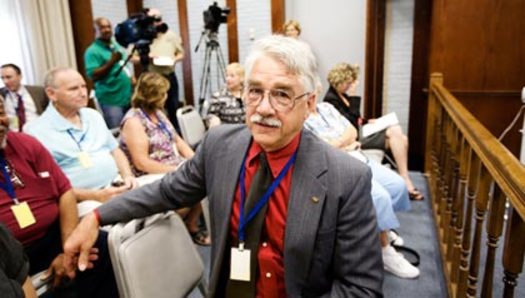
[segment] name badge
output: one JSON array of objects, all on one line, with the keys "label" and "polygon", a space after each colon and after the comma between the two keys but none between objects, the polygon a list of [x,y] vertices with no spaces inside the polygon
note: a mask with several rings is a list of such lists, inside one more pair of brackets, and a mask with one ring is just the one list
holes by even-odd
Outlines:
[{"label": "name badge", "polygon": [[13,129],[17,129],[19,125],[19,121],[18,117],[14,116],[15,117],[9,117],[8,122],[9,120],[9,126]]},{"label": "name badge", "polygon": [[23,229],[35,223],[36,223],[36,221],[29,206],[27,202],[21,202],[23,203],[16,204],[10,207],[21,229]]},{"label": "name badge", "polygon": [[235,248],[232,247],[231,252],[230,276],[230,279],[234,280],[245,281],[250,281],[250,255],[251,253],[249,249]]},{"label": "name badge", "polygon": [[90,157],[88,153],[83,151],[82,151],[78,154],[78,158],[80,165],[84,168],[88,168],[92,167],[92,162]]},{"label": "name badge", "polygon": [[45,172],[39,172],[38,175],[42,178],[48,178],[50,175],[48,171],[43,171]]}]

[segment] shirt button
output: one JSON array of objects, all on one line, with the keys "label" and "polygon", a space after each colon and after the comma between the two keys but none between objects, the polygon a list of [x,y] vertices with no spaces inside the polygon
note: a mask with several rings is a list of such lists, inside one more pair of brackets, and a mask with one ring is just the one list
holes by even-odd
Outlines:
[{"label": "shirt button", "polygon": [[271,278],[271,274],[272,273],[268,272],[265,274],[266,278]]},{"label": "shirt button", "polygon": [[262,245],[263,247],[267,247],[268,246],[267,242],[263,242]]}]

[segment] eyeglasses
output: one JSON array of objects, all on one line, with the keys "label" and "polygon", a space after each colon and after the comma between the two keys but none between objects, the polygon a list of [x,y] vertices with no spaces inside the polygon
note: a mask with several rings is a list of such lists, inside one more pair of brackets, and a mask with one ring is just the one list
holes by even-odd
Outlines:
[{"label": "eyeglasses", "polygon": [[295,97],[294,96],[293,92],[285,90],[277,89],[265,90],[261,88],[255,87],[246,87],[246,95],[244,99],[247,106],[253,107],[258,106],[268,92],[270,105],[277,111],[282,112],[287,112],[291,111],[294,107],[296,100],[310,94],[312,92],[307,92]]}]

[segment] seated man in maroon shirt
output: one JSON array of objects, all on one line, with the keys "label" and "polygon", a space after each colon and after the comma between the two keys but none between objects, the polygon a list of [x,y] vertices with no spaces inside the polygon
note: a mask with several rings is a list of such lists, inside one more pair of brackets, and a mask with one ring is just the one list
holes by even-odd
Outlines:
[{"label": "seated man in maroon shirt", "polygon": [[74,276],[73,282],[67,281],[66,269],[63,264],[62,244],[78,223],[76,200],[69,181],[48,152],[35,138],[22,133],[8,132],[8,119],[5,112],[3,100],[0,96],[0,222],[6,225],[11,231],[17,240],[21,242],[29,259],[31,275],[47,269],[44,278],[53,278],[53,286],[57,289],[55,294],[77,292],[78,297],[116,297],[117,291],[106,242],[107,235],[101,234],[90,257],[91,267],[96,264],[95,269],[77,274],[69,271],[69,276]]}]

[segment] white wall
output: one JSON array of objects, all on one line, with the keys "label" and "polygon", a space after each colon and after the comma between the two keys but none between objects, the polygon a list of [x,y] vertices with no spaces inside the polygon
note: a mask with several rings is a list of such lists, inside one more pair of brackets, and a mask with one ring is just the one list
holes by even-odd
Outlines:
[{"label": "white wall", "polygon": [[[200,46],[198,52],[193,52],[199,41],[204,28],[203,13],[215,1],[200,1],[187,1],[190,42],[192,67],[193,81],[194,103],[196,107],[198,104],[200,93],[200,82],[202,77],[205,53],[206,45],[204,41]],[[226,24],[221,24],[218,31],[218,39],[225,63],[228,64],[228,53],[227,30]],[[217,80],[218,76],[217,69],[216,55],[213,55],[210,63],[211,69],[212,91],[218,89]],[[217,1],[218,4],[222,9],[225,5],[225,0]]]},{"label": "white wall", "polygon": [[[178,6],[177,0],[144,0],[143,5],[144,8],[155,8],[159,9],[162,15],[164,21],[168,25],[169,29],[180,35],[179,17]],[[182,69],[182,64],[180,61],[176,66],[175,70],[179,86],[179,99],[182,103],[185,99],[184,94],[184,81]]]},{"label": "white wall", "polygon": [[113,27],[115,27],[119,23],[127,19],[128,18],[127,5],[126,0],[111,1],[99,0],[91,0],[92,6],[92,14],[94,19],[100,17],[104,17],[110,20]]},{"label": "white wall", "polygon": [[356,63],[361,66],[360,80],[360,84],[357,91],[359,95],[363,95],[366,36],[366,0],[333,0],[329,1],[303,0],[286,0],[286,19],[295,19],[300,22],[302,29],[301,38],[311,45],[318,58],[321,79],[324,89],[322,97],[329,86],[326,79],[329,70],[336,64],[341,62]]},{"label": "white wall", "polygon": [[238,33],[239,55],[239,62],[243,63],[249,51],[254,40],[272,34],[271,21],[271,0],[263,1],[237,0],[237,25]]},{"label": "white wall", "polygon": [[393,111],[395,111],[397,115],[404,132],[408,133],[408,126],[409,108],[411,76],[414,15],[415,0],[388,0],[386,7],[386,20],[385,41],[384,64],[383,99],[383,114]]}]

